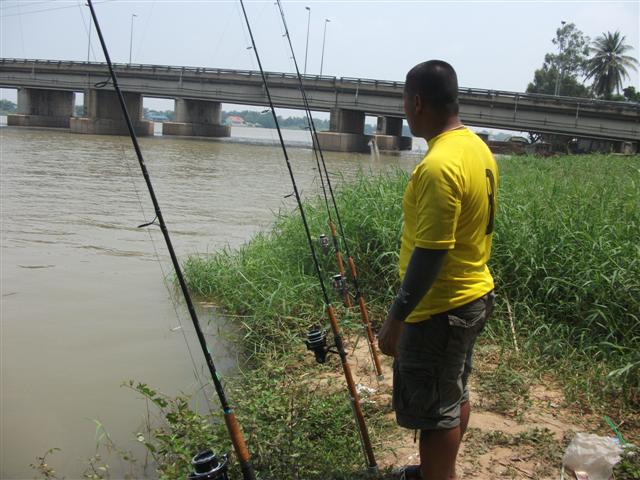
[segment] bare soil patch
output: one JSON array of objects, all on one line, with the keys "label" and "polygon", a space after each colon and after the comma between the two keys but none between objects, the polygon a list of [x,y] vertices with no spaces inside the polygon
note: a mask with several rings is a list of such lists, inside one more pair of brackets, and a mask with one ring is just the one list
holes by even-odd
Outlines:
[{"label": "bare soil patch", "polygon": [[[510,391],[492,393],[503,380],[503,376],[519,375],[510,370],[501,372],[493,354],[489,351],[476,355],[475,369],[471,382],[472,413],[469,427],[458,458],[458,471],[460,478],[481,480],[506,479],[558,480],[560,474],[563,453],[568,443],[576,432],[585,431],[613,434],[603,431],[600,417],[571,410],[560,387],[551,379],[535,380],[521,375],[516,379],[505,378],[503,388]],[[392,377],[392,359],[382,356],[385,378],[378,382],[373,371],[367,343],[363,338],[353,338],[348,344],[349,360],[364,403],[375,402],[379,407],[383,407],[390,422],[396,422],[391,407]],[[414,432],[398,427],[374,446],[380,468],[419,463],[418,444],[414,442]]]}]

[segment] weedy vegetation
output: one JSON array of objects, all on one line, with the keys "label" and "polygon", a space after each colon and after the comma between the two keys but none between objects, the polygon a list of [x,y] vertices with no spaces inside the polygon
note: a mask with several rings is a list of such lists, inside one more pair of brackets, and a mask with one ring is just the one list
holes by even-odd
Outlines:
[{"label": "weedy vegetation", "polygon": [[623,452],[621,462],[614,467],[613,480],[634,480],[640,478],[640,450],[637,446],[627,445]]}]

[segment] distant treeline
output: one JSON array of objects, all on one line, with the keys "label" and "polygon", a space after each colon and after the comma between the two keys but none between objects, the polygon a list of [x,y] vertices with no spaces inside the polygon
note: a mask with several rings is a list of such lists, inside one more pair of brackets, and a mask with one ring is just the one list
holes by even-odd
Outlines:
[{"label": "distant treeline", "polygon": [[[263,112],[243,110],[245,111],[226,111],[222,113],[223,123],[230,116],[237,116],[243,118],[247,124],[266,128],[275,128],[275,122],[270,111],[261,111]],[[286,117],[278,116],[278,122],[281,128],[290,129],[307,129],[307,121],[306,117]],[[329,130],[329,121],[320,119],[314,118],[314,121],[317,131],[323,131]]]},{"label": "distant treeline", "polygon": [[[243,110],[245,111],[230,111],[222,113],[223,123],[230,116],[237,116],[242,118],[248,125],[266,128],[275,128],[275,123],[272,115],[270,111],[266,111],[260,112]],[[281,128],[286,129],[298,129],[303,130],[308,128],[306,117],[284,117],[278,116],[278,121]],[[317,131],[328,131],[330,128],[330,120],[314,118],[314,123]],[[364,133],[368,135],[372,135],[376,133],[376,125],[364,124]],[[410,136],[411,134],[406,124],[403,128],[403,135]]]},{"label": "distant treeline", "polygon": [[17,109],[17,107],[15,103],[9,100],[4,99],[0,99],[0,115],[5,115],[13,113],[15,113]]}]

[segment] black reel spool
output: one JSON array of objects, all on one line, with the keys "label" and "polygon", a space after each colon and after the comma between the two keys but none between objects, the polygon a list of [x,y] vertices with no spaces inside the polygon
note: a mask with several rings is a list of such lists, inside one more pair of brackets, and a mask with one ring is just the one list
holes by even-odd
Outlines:
[{"label": "black reel spool", "polygon": [[329,253],[330,243],[329,239],[326,234],[321,234],[318,239],[318,244],[323,254],[327,255]]},{"label": "black reel spool", "polygon": [[307,339],[305,342],[307,349],[313,352],[317,362],[322,364],[326,362],[326,358],[330,348],[327,345],[327,333],[323,331],[317,325],[309,328],[307,335]]},{"label": "black reel spool", "polygon": [[229,480],[228,471],[228,459],[226,454],[219,459],[211,449],[207,449],[194,456],[191,462],[194,471],[188,475],[188,480]]},{"label": "black reel spool", "polygon": [[342,274],[338,273],[332,277],[332,284],[333,288],[337,293],[342,294],[347,290],[347,284],[346,279]]}]

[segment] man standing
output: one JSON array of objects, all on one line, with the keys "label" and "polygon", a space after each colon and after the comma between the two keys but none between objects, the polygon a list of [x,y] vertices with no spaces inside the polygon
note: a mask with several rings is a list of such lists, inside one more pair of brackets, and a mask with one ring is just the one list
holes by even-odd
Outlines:
[{"label": "man standing", "polygon": [[394,358],[393,402],[398,425],[420,431],[420,466],[406,467],[402,477],[428,480],[456,480],[455,463],[460,443],[468,425],[470,410],[467,382],[471,369],[473,346],[492,310],[494,282],[487,266],[490,255],[497,197],[498,172],[496,163],[488,147],[480,138],[461,124],[458,114],[458,85],[455,70],[445,61],[433,60],[416,65],[406,76],[404,95],[404,110],[412,135],[426,139],[429,147],[427,154],[414,170],[404,193],[403,204],[404,219],[399,264],[402,285],[379,333],[379,349]]}]

